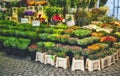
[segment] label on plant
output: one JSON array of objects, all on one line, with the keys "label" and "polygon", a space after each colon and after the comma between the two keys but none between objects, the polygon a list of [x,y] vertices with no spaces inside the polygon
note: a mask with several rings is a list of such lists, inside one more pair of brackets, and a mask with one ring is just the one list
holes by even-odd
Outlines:
[{"label": "label on plant", "polygon": [[21,18],[21,23],[28,23],[28,18]]},{"label": "label on plant", "polygon": [[74,26],[75,25],[75,21],[73,20],[69,21],[66,22],[68,26]]},{"label": "label on plant", "polygon": [[35,26],[40,26],[40,21],[38,20],[34,20],[33,22],[32,20],[32,25]]}]

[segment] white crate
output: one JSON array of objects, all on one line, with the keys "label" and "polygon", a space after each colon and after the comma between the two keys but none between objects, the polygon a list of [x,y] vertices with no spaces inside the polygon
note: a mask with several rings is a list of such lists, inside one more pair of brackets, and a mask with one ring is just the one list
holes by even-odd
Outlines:
[{"label": "white crate", "polygon": [[109,57],[108,55],[108,60],[109,58],[108,62],[108,66],[109,66],[115,63],[115,59],[114,55],[110,55]]},{"label": "white crate", "polygon": [[101,69],[103,69],[108,66],[109,62],[109,60],[108,56],[105,57],[100,59],[101,63]]},{"label": "white crate", "polygon": [[62,68],[67,69],[70,65],[70,63],[69,56],[65,57],[67,58],[57,57],[56,60],[56,67],[64,67]]},{"label": "white crate", "polygon": [[45,57],[46,53],[36,52],[36,57],[35,61],[41,61],[39,62],[44,63],[45,59]]},{"label": "white crate", "polygon": [[85,70],[84,63],[84,59],[82,60],[77,60],[74,58],[73,57],[72,64],[72,71],[76,70],[80,70],[79,69],[83,71]]},{"label": "white crate", "polygon": [[115,58],[115,62],[116,61],[120,60],[118,58],[118,52],[117,52],[113,54]]},{"label": "white crate", "polygon": [[118,54],[118,58],[120,58],[120,50],[119,48],[117,52]]},{"label": "white crate", "polygon": [[86,62],[86,69],[88,69],[90,71],[97,70],[101,70],[100,63],[100,59],[94,60],[87,59]]},{"label": "white crate", "polygon": [[44,64],[52,64],[50,65],[54,66],[56,61],[56,56],[54,55],[50,55],[46,54],[45,56],[45,60]]}]

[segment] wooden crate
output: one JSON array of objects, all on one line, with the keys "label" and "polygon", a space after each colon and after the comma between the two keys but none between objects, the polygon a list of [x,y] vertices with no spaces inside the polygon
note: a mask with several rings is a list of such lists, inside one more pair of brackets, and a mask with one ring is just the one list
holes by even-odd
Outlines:
[{"label": "wooden crate", "polygon": [[100,59],[101,65],[101,69],[103,69],[108,66],[109,62],[108,63],[109,59],[107,55],[106,57]]},{"label": "wooden crate", "polygon": [[45,57],[46,53],[36,52],[36,57],[35,61],[41,61],[39,62],[44,63],[45,59]]},{"label": "wooden crate", "polygon": [[120,60],[118,58],[118,50],[117,52],[113,54],[115,58],[115,62],[116,61]]},{"label": "wooden crate", "polygon": [[108,55],[108,60],[109,58],[108,62],[108,66],[110,66],[115,63],[115,59],[114,55],[110,55],[109,57]]},{"label": "wooden crate", "polygon": [[84,64],[84,60],[77,60],[74,58],[73,57],[72,64],[72,68],[71,66],[72,71],[76,70],[80,70],[84,71],[85,69]]},{"label": "wooden crate", "polygon": [[69,56],[65,57],[67,58],[57,57],[56,60],[56,67],[64,67],[62,68],[67,69],[70,65],[70,63]]},{"label": "wooden crate", "polygon": [[118,54],[118,58],[120,58],[120,50],[119,48],[117,52]]},{"label": "wooden crate", "polygon": [[88,71],[99,70],[101,70],[100,63],[100,59],[94,60],[87,59],[86,62],[86,69],[88,69]]},{"label": "wooden crate", "polygon": [[45,57],[44,65],[45,64],[52,64],[50,65],[54,66],[56,61],[56,56],[54,55],[50,55],[46,54]]}]

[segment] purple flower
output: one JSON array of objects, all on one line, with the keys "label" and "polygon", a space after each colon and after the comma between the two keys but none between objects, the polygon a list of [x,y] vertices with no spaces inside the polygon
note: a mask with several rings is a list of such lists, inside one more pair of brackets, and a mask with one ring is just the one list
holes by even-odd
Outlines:
[{"label": "purple flower", "polygon": [[35,12],[33,11],[28,10],[23,13],[26,15],[27,15],[31,16],[35,14]]}]

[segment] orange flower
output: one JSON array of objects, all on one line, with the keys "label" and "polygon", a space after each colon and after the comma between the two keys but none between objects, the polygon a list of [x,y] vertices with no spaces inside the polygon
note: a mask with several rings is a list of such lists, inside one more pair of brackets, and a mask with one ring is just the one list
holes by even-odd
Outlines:
[{"label": "orange flower", "polygon": [[117,40],[115,37],[111,36],[104,36],[106,37],[102,37],[100,40],[100,42],[116,42]]},{"label": "orange flower", "polygon": [[93,44],[93,45],[86,47],[90,50],[94,50],[93,51],[101,49],[99,48],[101,47],[97,44]]}]

